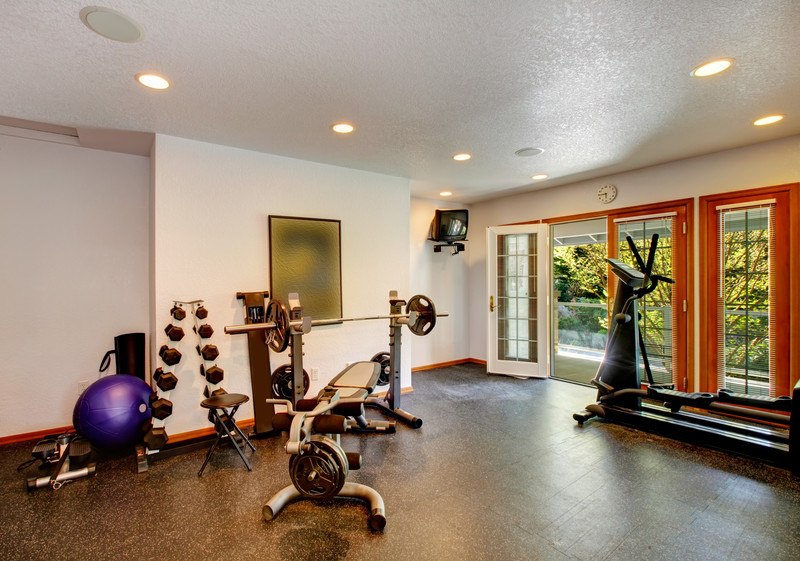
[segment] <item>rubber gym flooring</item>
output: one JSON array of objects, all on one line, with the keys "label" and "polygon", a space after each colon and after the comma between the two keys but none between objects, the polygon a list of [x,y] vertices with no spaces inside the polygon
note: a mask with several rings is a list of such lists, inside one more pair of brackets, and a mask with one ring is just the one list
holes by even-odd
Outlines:
[{"label": "rubber gym flooring", "polygon": [[199,450],[154,463],[147,473],[136,475],[131,457],[110,458],[99,463],[96,477],[71,483],[56,492],[44,488],[28,494],[16,466],[30,457],[32,442],[0,448],[0,560],[74,559],[348,560],[714,560],[798,559],[800,548],[800,479],[781,469],[599,422],[578,428],[570,415],[594,398],[590,388],[552,380],[522,380],[486,375],[484,367],[463,365],[414,374],[414,392],[403,396],[403,406],[425,420],[419,431],[401,426],[395,435],[346,435],[345,449],[363,453],[363,469],[351,473],[349,480],[374,486],[385,498],[388,523],[384,533],[371,533],[367,527],[367,508],[358,501],[299,502],[287,506],[272,523],[261,521],[261,507],[272,494],[289,483],[288,460],[280,437],[255,441],[254,472],[248,472],[232,448],[224,447],[214,455],[202,479],[197,476],[205,451]]}]

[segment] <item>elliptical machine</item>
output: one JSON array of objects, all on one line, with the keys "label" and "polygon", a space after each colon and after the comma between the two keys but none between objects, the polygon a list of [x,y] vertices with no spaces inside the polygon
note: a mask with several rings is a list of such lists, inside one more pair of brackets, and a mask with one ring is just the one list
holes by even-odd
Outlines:
[{"label": "elliptical machine", "polygon": [[[704,392],[684,392],[675,390],[673,384],[658,384],[654,382],[642,334],[639,328],[639,300],[656,289],[659,282],[674,283],[672,279],[652,273],[658,237],[654,233],[645,263],[629,235],[627,242],[638,266],[638,270],[616,259],[607,259],[612,271],[618,278],[616,296],[604,358],[591,382],[598,390],[597,401],[572,416],[581,426],[594,417],[598,417],[673,438],[756,458],[800,471],[800,380],[793,389],[793,396],[768,397],[739,394],[723,388],[716,394]],[[640,360],[647,377],[647,387],[642,387]],[[711,412],[714,416],[681,409],[684,407]]]}]

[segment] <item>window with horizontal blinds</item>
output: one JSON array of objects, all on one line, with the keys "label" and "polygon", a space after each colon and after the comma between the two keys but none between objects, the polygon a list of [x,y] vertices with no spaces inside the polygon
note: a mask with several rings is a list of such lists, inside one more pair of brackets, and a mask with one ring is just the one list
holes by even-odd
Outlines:
[{"label": "window with horizontal blinds", "polygon": [[[655,383],[661,384],[670,383],[678,384],[678,348],[676,323],[679,307],[676,286],[660,282],[655,291],[644,296],[639,302],[640,328],[644,341],[648,360]],[[657,246],[653,268],[653,273],[672,278],[675,278],[675,255],[673,239],[676,228],[676,212],[663,213],[614,220],[618,233],[618,257],[636,268],[636,261],[626,239],[630,236],[642,258],[646,262],[653,234],[658,234]],[[645,366],[643,361],[640,365],[645,382]]]},{"label": "window with horizontal blinds", "polygon": [[768,199],[737,204],[717,206],[717,253],[719,272],[716,279],[717,317],[717,385],[739,393],[775,396],[776,347],[773,339],[776,332],[776,230],[775,226],[776,200]]}]

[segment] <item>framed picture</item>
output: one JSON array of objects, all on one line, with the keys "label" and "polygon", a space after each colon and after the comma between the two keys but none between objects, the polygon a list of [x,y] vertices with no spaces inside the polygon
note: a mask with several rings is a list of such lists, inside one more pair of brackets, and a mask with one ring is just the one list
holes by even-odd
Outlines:
[{"label": "framed picture", "polygon": [[269,215],[270,295],[288,306],[288,293],[298,292],[304,315],[318,320],[340,318],[342,314],[340,221],[336,220]]}]

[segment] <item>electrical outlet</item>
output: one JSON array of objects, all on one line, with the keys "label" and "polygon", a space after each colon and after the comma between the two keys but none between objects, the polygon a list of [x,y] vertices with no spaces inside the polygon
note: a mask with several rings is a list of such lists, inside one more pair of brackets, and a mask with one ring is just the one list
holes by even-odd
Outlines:
[{"label": "electrical outlet", "polygon": [[312,368],[311,371],[311,380],[315,381],[318,380],[319,374],[319,369],[317,368]]},{"label": "electrical outlet", "polygon": [[91,383],[91,381],[87,380],[82,380],[78,382],[78,390],[77,392],[79,396],[86,390]]}]

